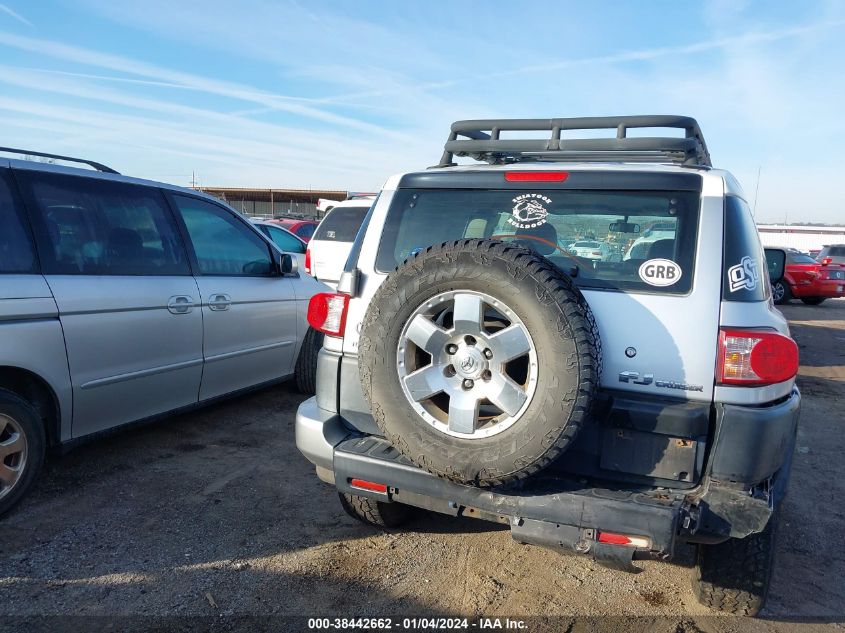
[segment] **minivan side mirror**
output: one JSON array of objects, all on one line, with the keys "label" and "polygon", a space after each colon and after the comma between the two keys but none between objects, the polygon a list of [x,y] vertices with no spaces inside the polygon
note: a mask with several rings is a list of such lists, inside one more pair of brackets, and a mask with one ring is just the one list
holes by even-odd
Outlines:
[{"label": "minivan side mirror", "polygon": [[784,274],[786,258],[786,253],[783,249],[771,248],[764,248],[768,272],[771,284],[775,284],[783,278]]},{"label": "minivan side mirror", "polygon": [[295,276],[298,272],[298,261],[295,256],[285,253],[279,253],[277,265],[279,271],[282,276]]}]

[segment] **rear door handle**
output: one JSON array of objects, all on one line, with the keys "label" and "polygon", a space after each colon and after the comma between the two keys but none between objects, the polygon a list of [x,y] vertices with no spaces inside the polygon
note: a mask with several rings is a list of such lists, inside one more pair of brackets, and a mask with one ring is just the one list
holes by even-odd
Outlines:
[{"label": "rear door handle", "polygon": [[168,311],[174,314],[186,314],[191,312],[194,306],[194,303],[192,297],[184,295],[171,296],[167,304]]},{"label": "rear door handle", "polygon": [[215,311],[221,311],[228,310],[231,304],[231,299],[229,295],[221,293],[211,294],[208,303],[209,309]]}]

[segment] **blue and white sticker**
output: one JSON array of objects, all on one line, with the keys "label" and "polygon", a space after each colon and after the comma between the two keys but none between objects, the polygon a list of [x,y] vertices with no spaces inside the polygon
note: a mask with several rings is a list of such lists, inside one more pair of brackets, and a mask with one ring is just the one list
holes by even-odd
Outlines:
[{"label": "blue and white sticker", "polygon": [[658,258],[645,261],[639,268],[638,274],[641,280],[650,285],[658,287],[664,287],[673,285],[682,277],[682,270],[680,266],[672,260]]}]

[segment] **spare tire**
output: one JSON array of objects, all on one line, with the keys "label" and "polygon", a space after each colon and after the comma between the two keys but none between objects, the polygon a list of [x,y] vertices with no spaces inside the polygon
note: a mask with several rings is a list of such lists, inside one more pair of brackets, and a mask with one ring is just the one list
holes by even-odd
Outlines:
[{"label": "spare tire", "polygon": [[544,258],[527,249],[493,240],[462,240],[431,247],[410,258],[389,275],[371,300],[363,323],[359,343],[359,367],[363,390],[379,428],[397,449],[424,470],[456,482],[484,486],[501,485],[528,477],[541,470],[565,451],[586,421],[600,376],[600,344],[594,318],[584,298],[570,278]]}]

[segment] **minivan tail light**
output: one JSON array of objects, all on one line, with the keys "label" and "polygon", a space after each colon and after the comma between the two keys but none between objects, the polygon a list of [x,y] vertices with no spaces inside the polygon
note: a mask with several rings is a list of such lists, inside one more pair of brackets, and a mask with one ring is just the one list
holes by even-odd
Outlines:
[{"label": "minivan tail light", "polygon": [[305,252],[304,265],[305,273],[310,275],[312,274],[311,265],[311,254],[310,247],[307,247]]},{"label": "minivan tail light", "polygon": [[345,326],[346,317],[350,296],[345,294],[327,293],[319,293],[312,296],[310,300],[307,312],[308,323],[316,330],[330,336],[342,336]]},{"label": "minivan tail light", "polygon": [[719,343],[719,355],[717,363],[717,380],[720,384],[758,386],[784,382],[793,378],[798,373],[799,363],[798,347],[792,339],[772,330],[723,328],[720,332]]},{"label": "minivan tail light", "polygon": [[824,265],[829,265],[833,261],[831,257],[826,257],[822,259],[821,264]]},{"label": "minivan tail light", "polygon": [[568,177],[570,173],[559,171],[549,171],[545,172],[537,171],[515,171],[515,172],[505,172],[505,180],[508,182],[564,182]]}]

